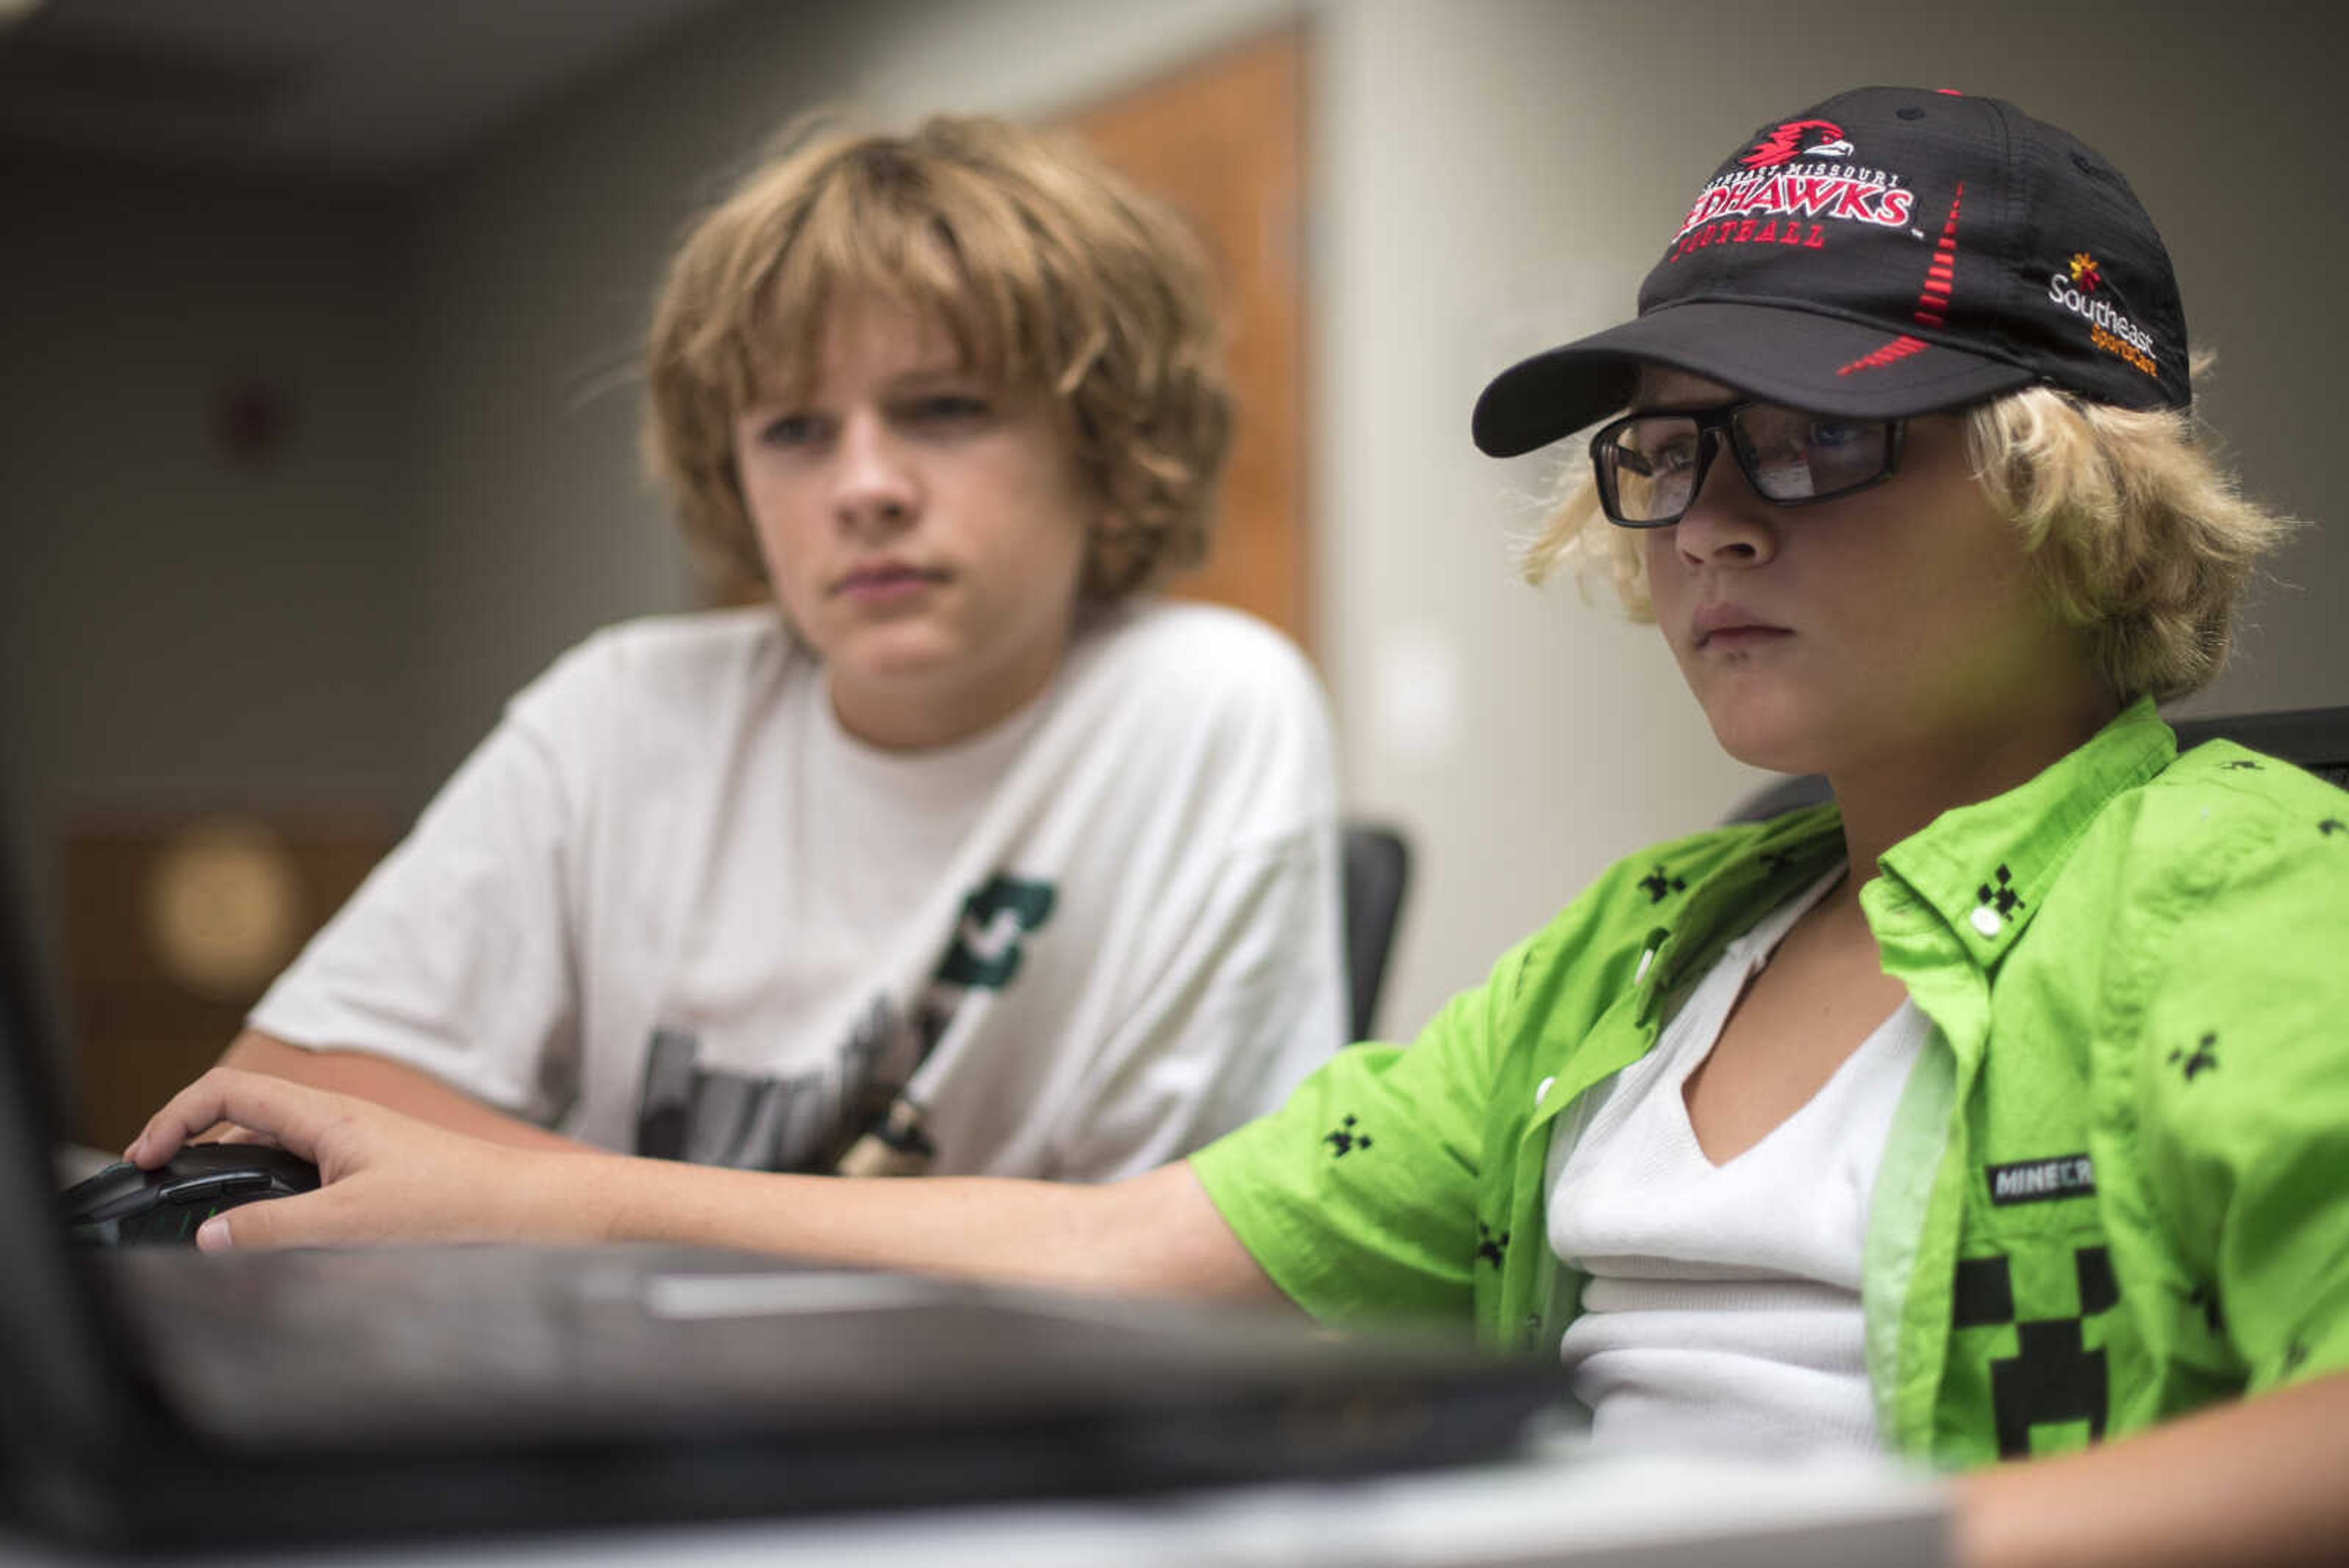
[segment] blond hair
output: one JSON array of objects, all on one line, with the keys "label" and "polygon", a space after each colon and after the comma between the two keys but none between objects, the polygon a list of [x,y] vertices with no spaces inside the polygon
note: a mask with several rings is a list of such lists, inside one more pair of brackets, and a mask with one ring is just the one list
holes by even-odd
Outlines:
[{"label": "blond hair", "polygon": [[852,135],[804,124],[693,227],[672,260],[656,307],[647,352],[647,463],[670,491],[683,532],[702,564],[731,589],[764,583],[766,571],[736,475],[734,421],[748,405],[803,394],[822,355],[828,305],[850,292],[870,291],[938,325],[968,370],[1003,391],[1050,400],[1101,517],[1089,541],[1081,591],[1095,602],[1117,598],[1205,555],[1232,420],[1210,272],[1201,245],[1170,208],[1141,193],[1071,140],[992,118],[935,116],[904,135]]},{"label": "blond hair", "polygon": [[[2242,495],[2192,410],[2139,411],[2034,386],[1964,410],[1969,458],[1992,506],[2019,530],[2051,603],[2066,623],[2085,630],[2096,673],[2110,694],[2124,702],[2148,694],[2164,702],[2199,690],[2219,674],[2230,649],[2240,600],[2257,560],[2298,525]],[[1561,568],[1609,578],[1633,619],[1654,618],[1637,534],[1606,519],[1587,465],[1521,552],[1526,580],[1538,585]]]}]

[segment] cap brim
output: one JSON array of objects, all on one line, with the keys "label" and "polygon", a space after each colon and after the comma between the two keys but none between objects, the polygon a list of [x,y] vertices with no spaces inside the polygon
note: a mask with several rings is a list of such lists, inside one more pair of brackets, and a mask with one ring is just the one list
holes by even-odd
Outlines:
[{"label": "cap brim", "polygon": [[1853,418],[1898,419],[1963,406],[2033,383],[2034,373],[2011,363],[1931,343],[1875,325],[1805,310],[1739,302],[1695,301],[1659,308],[1632,321],[1526,359],[1497,376],[1478,398],[1472,422],[1475,442],[1488,456],[1509,457],[1533,451],[1627,406],[1641,364],[1657,364],[1686,370],[1754,396],[1817,413]]}]

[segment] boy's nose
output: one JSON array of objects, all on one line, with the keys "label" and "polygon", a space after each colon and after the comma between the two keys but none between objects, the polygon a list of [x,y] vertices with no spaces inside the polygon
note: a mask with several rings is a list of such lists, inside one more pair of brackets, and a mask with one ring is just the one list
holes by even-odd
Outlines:
[{"label": "boy's nose", "polygon": [[1714,449],[1698,493],[1673,530],[1675,549],[1689,566],[1756,566],[1775,556],[1776,535],[1775,509],[1755,493],[1725,441],[1716,435]]},{"label": "boy's nose", "polygon": [[916,478],[898,445],[878,419],[860,412],[843,422],[838,447],[833,504],[835,517],[843,527],[853,531],[901,527],[918,512],[919,490]]}]

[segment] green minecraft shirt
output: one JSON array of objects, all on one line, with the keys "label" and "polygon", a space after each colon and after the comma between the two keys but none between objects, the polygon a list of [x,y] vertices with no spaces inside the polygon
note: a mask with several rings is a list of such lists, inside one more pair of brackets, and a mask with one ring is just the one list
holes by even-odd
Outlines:
[{"label": "green minecraft shirt", "polygon": [[[2349,1366],[2349,793],[2225,742],[2178,757],[2173,734],[2145,701],[2033,780],[1996,798],[1951,811],[1888,853],[1861,898],[1885,962],[1935,1026],[1900,1103],[1871,1200],[1862,1291],[1868,1372],[1881,1434],[1894,1451],[1952,1466],[2068,1449],[2206,1405]],[[1546,1245],[1545,1170],[1554,1137],[1572,1137],[1587,1091],[1654,1046],[1661,1026],[1728,942],[1844,857],[1838,815],[1829,805],[1671,842],[1619,865],[1439,1013],[1413,1045],[1358,1045],[1308,1081],[1283,1108],[1193,1157],[1211,1199],[1272,1279],[1311,1313],[1337,1321],[1402,1315],[1471,1318],[1495,1348],[1554,1352],[1583,1283]]]}]

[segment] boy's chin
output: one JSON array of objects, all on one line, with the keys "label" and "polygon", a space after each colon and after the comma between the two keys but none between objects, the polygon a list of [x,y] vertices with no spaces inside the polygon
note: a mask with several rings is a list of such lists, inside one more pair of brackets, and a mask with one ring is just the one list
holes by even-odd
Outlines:
[{"label": "boy's chin", "polygon": [[1748,765],[1783,774],[1802,774],[1827,772],[1818,721],[1788,703],[1757,701],[1749,696],[1706,705],[1706,716],[1718,744],[1728,756]]},{"label": "boy's chin", "polygon": [[909,618],[862,626],[830,639],[830,646],[818,646],[816,652],[839,679],[851,679],[861,684],[885,687],[900,683],[918,684],[969,657],[936,623]]}]

